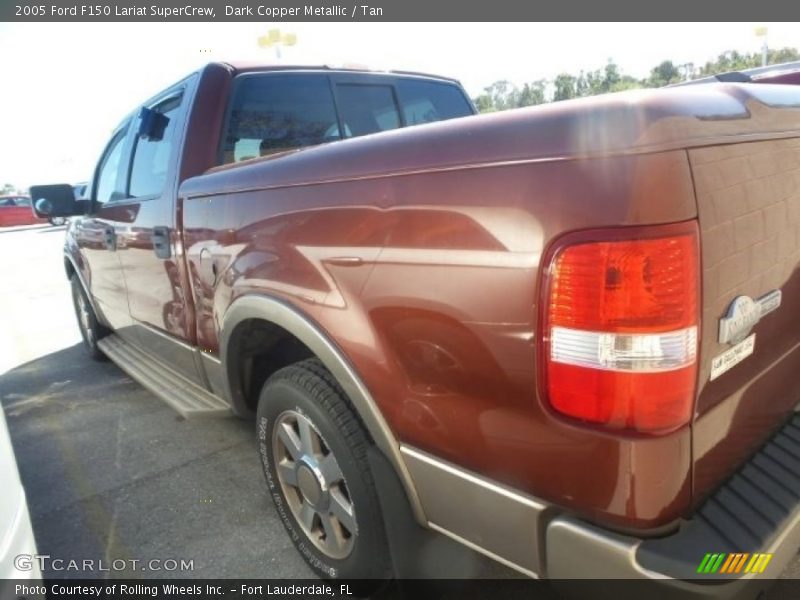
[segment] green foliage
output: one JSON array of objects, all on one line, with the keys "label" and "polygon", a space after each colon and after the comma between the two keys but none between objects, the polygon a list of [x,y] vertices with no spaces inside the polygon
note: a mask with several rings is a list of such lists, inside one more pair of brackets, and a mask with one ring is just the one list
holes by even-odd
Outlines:
[{"label": "green foliage", "polygon": [[545,92],[546,80],[541,80],[525,84],[521,89],[506,80],[502,80],[494,83],[484,89],[484,93],[473,100],[480,112],[493,112],[545,103]]},{"label": "green foliage", "polygon": [[652,69],[649,77],[646,81],[646,87],[662,87],[670,84],[679,82],[683,79],[677,66],[674,65],[672,61],[667,60],[661,63]]},{"label": "green foliage", "polygon": [[[567,73],[562,73],[557,75],[554,81],[553,101],[559,101],[574,98],[578,96],[577,84],[578,78]],[[583,78],[583,71],[579,77]]]},{"label": "green foliage", "polygon": [[[762,57],[760,52],[744,54],[732,50],[720,54],[718,58],[697,69],[690,64],[677,65],[670,60],[666,60],[652,68],[648,77],[639,79],[623,74],[614,60],[609,60],[603,68],[592,71],[582,71],[577,75],[563,72],[551,80],[538,80],[525,84],[520,88],[506,80],[498,81],[485,88],[484,93],[473,99],[480,113],[500,111],[514,108],[632,89],[661,87],[697,77],[761,66]],[[776,64],[800,60],[800,51],[795,48],[769,49],[767,64]]]},{"label": "green foliage", "polygon": [[[757,52],[745,54],[741,54],[734,50],[721,53],[715,61],[709,62],[699,69],[698,76],[706,76],[715,74],[752,68],[761,66],[762,62],[762,52]],[[800,51],[795,48],[782,48],[778,49],[768,50],[767,64],[769,65],[800,60]]]},{"label": "green foliage", "polygon": [[5,183],[0,190],[0,195],[6,195],[15,193],[16,189],[17,188],[13,185],[9,183]]}]

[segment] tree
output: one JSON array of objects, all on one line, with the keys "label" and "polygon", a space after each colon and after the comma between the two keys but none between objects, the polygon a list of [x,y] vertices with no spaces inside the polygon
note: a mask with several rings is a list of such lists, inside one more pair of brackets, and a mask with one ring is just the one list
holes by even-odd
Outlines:
[{"label": "tree", "polygon": [[780,63],[796,61],[800,60],[800,51],[795,48],[787,48],[789,47],[775,50],[768,50],[768,64],[780,64]]},{"label": "tree", "polygon": [[662,62],[652,69],[647,83],[647,87],[662,87],[670,84],[679,82],[682,80],[679,68],[671,60],[667,60]]},{"label": "tree", "polygon": [[500,80],[483,89],[485,93],[475,99],[475,103],[481,112],[489,112],[500,111],[515,107],[511,99],[511,95],[516,87],[506,80]]},{"label": "tree", "polygon": [[[541,79],[524,85],[520,88],[506,80],[497,81],[484,89],[484,93],[473,100],[480,112],[492,112],[562,100],[638,88],[660,87],[683,81],[687,74],[681,72],[681,68],[670,60],[663,61],[651,69],[649,76],[640,80],[622,73],[619,66],[610,58],[604,67],[591,71],[580,71],[578,75],[562,72],[551,81]],[[743,54],[733,50],[720,54],[715,61],[710,61],[695,72],[691,63],[683,65],[691,76],[703,76],[761,66],[761,52]],[[795,48],[782,48],[768,51],[768,65],[800,60],[800,51]],[[548,99],[546,93],[548,89],[552,89],[552,96]]]},{"label": "tree", "polygon": [[621,81],[621,77],[618,66],[613,61],[609,60],[604,70],[604,77],[602,85],[606,92],[612,91]]},{"label": "tree", "polygon": [[[718,56],[716,60],[707,62],[699,71],[699,76],[705,76],[734,71],[738,71],[761,66],[762,62],[762,53],[756,52],[745,54],[741,54],[734,50],[724,52]],[[800,60],[800,51],[795,48],[787,48],[768,50],[767,63],[769,65]]]},{"label": "tree", "polygon": [[[577,97],[579,94],[577,86],[578,78],[567,73],[562,73],[557,75],[554,81],[554,89],[553,100],[556,101],[565,100]],[[581,77],[584,75],[581,71]]]},{"label": "tree", "polygon": [[546,102],[545,94],[546,80],[540,80],[530,83],[525,83],[521,90],[506,80],[502,80],[494,83],[484,89],[484,93],[473,100],[480,113],[500,111],[539,104]]},{"label": "tree", "polygon": [[13,185],[9,183],[5,183],[0,190],[0,195],[5,195],[12,194],[16,191],[16,187]]},{"label": "tree", "polygon": [[539,80],[531,83],[526,83],[520,91],[516,99],[516,105],[519,107],[530,106],[542,104],[546,102],[545,94],[546,80]]}]

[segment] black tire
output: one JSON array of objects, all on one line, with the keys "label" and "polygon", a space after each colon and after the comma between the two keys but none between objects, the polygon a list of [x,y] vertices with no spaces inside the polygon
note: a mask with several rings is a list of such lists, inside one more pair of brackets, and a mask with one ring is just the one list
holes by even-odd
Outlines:
[{"label": "black tire", "polygon": [[[269,378],[262,388],[257,411],[258,448],[269,491],[278,513],[294,545],[308,564],[319,576],[330,579],[357,579],[374,581],[358,586],[360,595],[377,588],[392,577],[391,561],[379,501],[367,459],[368,437],[341,389],[331,375],[317,359],[308,359],[279,370]],[[288,447],[276,433],[279,429],[292,426],[292,418],[297,426],[298,436],[302,436],[300,421],[308,420],[319,439],[319,467],[312,478],[312,492],[322,491],[320,496],[307,494],[300,484],[287,486],[284,475],[279,477],[276,462],[280,461],[283,473],[294,470],[296,482],[302,481],[300,470],[308,454],[298,446],[295,450],[303,453],[301,459],[289,458]],[[348,520],[337,520],[335,509],[323,506],[326,493],[332,508],[335,496],[350,501],[350,517],[355,525],[355,534],[349,532],[345,524]],[[311,523],[317,523],[318,536],[300,523],[297,513],[304,514],[296,505],[308,505],[312,496],[318,500],[322,510],[315,508]],[[330,538],[346,540],[342,543],[350,549],[344,556],[331,556],[330,547],[336,547],[336,542],[328,543],[327,524],[343,535]],[[331,454],[339,471],[326,482],[324,463]]]},{"label": "black tire", "polygon": [[103,361],[107,360],[106,355],[99,348],[97,342],[111,332],[108,328],[99,323],[89,300],[77,275],[73,274],[71,278],[72,297],[79,329],[84,343],[84,348],[92,359],[98,361]]},{"label": "black tire", "polygon": [[67,217],[52,217],[48,218],[49,223],[54,226],[60,226],[65,225],[67,221]]}]

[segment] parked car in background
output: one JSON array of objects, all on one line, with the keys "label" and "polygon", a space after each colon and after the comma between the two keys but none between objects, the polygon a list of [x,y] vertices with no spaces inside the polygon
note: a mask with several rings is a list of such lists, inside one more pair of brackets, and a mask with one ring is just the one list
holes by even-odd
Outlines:
[{"label": "parked car in background", "polygon": [[0,196],[0,227],[38,224],[47,222],[50,219],[44,219],[36,217],[31,207],[31,200],[29,197],[20,195],[10,195],[6,196]]}]

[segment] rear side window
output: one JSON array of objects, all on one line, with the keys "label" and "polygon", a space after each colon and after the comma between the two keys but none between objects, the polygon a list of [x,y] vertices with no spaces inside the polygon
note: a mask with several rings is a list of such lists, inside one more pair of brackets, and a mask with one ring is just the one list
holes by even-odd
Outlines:
[{"label": "rear side window", "polygon": [[241,78],[235,90],[222,149],[222,163],[231,163],[334,140],[341,138],[332,94],[327,76],[314,74],[284,74]]},{"label": "rear side window", "polygon": [[181,100],[181,95],[164,101],[152,108],[167,118],[166,126],[160,139],[156,140],[137,137],[131,168],[129,196],[135,198],[161,195],[165,185],[170,162]]},{"label": "rear side window", "polygon": [[394,93],[393,86],[387,85],[355,84],[338,84],[337,89],[337,99],[341,114],[345,137],[359,136],[399,128],[401,124],[399,113]]},{"label": "rear side window", "polygon": [[461,90],[455,85],[438,82],[400,79],[397,84],[397,92],[406,125],[414,125],[466,116],[473,114],[473,110]]},{"label": "rear side window", "polygon": [[414,125],[471,115],[474,111],[458,85],[441,81],[395,77],[360,77],[347,75],[344,82],[336,75],[331,75],[335,89],[335,103],[328,74],[310,73],[285,73],[240,76],[237,80],[229,111],[220,153],[220,164],[236,162],[312,145]]}]

